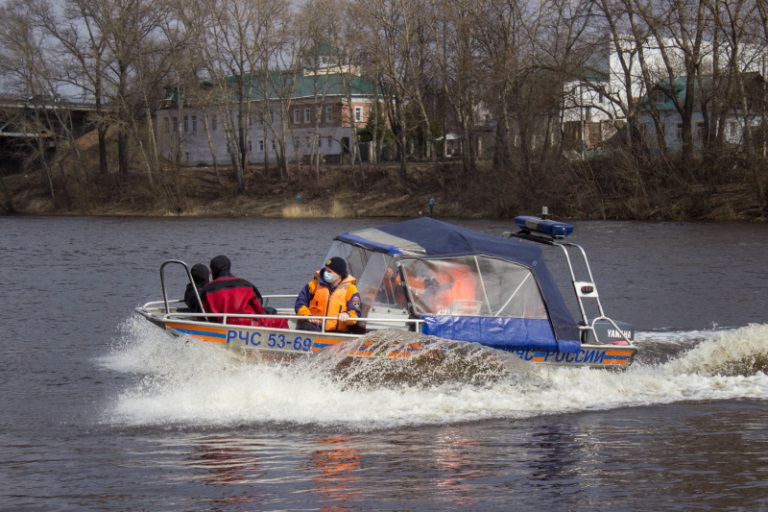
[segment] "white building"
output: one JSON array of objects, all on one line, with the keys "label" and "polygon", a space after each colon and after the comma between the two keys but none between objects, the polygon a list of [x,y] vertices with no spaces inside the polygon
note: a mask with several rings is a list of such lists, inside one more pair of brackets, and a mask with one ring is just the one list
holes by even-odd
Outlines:
[{"label": "white building", "polygon": [[[610,125],[617,127],[626,122],[629,111],[629,96],[639,102],[648,92],[648,88],[667,77],[667,68],[661,48],[655,40],[648,40],[643,46],[644,59],[650,75],[651,83],[644,81],[634,41],[628,37],[617,45],[611,43],[604,45],[601,50],[591,55],[580,77],[564,83],[563,108],[562,118],[566,132],[578,132],[578,140],[583,141],[582,148],[589,147],[594,139],[586,135],[586,131],[595,132],[595,126]],[[766,77],[766,48],[754,46],[744,46],[740,54],[741,72],[755,71]],[[666,40],[664,48],[677,76],[686,76],[686,71],[683,64],[682,51],[677,48],[672,40]],[[702,73],[711,74],[714,66],[714,50],[711,43],[704,43],[702,54]],[[721,67],[728,64],[728,48],[722,45],[720,52]],[[623,55],[631,80],[628,87],[621,61]],[[601,133],[612,134],[615,130],[599,129]],[[615,50],[618,45],[622,52]]]}]

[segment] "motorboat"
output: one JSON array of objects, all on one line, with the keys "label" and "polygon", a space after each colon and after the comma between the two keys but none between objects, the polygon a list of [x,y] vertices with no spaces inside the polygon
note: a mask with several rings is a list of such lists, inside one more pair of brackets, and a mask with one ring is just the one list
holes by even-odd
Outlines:
[{"label": "motorboat", "polygon": [[[331,317],[296,316],[293,306],[296,295],[264,295],[264,305],[286,321],[283,328],[258,325],[265,315],[190,313],[182,300],[169,298],[165,274],[170,265],[181,265],[192,283],[189,266],[181,260],[166,260],[160,266],[161,300],[151,301],[135,309],[141,315],[174,336],[188,336],[220,345],[241,354],[262,359],[288,359],[313,356],[329,349],[347,351],[352,358],[385,357],[389,358],[418,356],[424,339],[448,340],[487,347],[525,362],[555,365],[618,368],[630,366],[637,352],[632,325],[606,317],[584,248],[568,240],[574,229],[571,224],[535,216],[515,217],[515,229],[495,236],[428,217],[423,217],[336,235],[326,257],[343,257],[361,295],[361,317],[351,332],[297,330],[299,319],[315,318],[323,322]],[[558,284],[544,260],[544,249],[560,251],[569,275]],[[390,330],[415,333],[414,342],[386,345],[379,341]],[[234,317],[250,318],[255,325],[234,325],[228,322]]]}]

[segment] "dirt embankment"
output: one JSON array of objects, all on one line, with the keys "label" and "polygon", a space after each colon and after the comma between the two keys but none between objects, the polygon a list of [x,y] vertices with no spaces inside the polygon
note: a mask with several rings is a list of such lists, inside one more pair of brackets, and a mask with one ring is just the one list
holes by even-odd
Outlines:
[{"label": "dirt embankment", "polygon": [[407,182],[402,182],[397,165],[356,168],[324,165],[319,178],[310,168],[292,168],[287,179],[278,179],[276,169],[253,168],[245,176],[245,192],[239,193],[231,169],[185,168],[178,171],[168,170],[151,178],[138,170],[125,179],[114,175],[92,177],[52,175],[52,180],[41,179],[41,174],[7,174],[0,179],[0,214],[57,215],[170,216],[236,216],[303,218],[310,217],[414,217],[428,213],[430,196],[436,198],[435,216],[445,218],[507,218],[522,214],[536,214],[545,205],[557,219],[689,220],[718,220],[761,221],[765,219],[766,205],[752,180],[740,179],[708,184],[670,185],[669,180],[651,175],[639,178],[614,172],[602,175],[571,170],[545,173],[529,180],[526,185],[508,175],[480,170],[468,177],[457,164],[442,164],[437,171],[430,164],[411,164],[408,169]]},{"label": "dirt embankment", "polygon": [[113,175],[63,183],[60,177],[53,177],[53,199],[50,184],[38,174],[13,174],[0,178],[8,192],[0,191],[0,214],[50,215],[157,216],[254,216],[295,218],[310,217],[346,218],[379,216],[410,217],[426,214],[430,197],[436,197],[435,212],[445,217],[478,217],[484,213],[471,206],[465,206],[461,200],[439,186],[438,181],[418,167],[412,169],[407,183],[403,184],[391,168],[356,170],[332,166],[324,167],[319,181],[308,169],[293,169],[287,180],[276,179],[255,168],[245,175],[245,192],[239,192],[230,169],[185,168],[177,172],[153,177],[150,183],[146,175],[134,174],[125,179]]}]

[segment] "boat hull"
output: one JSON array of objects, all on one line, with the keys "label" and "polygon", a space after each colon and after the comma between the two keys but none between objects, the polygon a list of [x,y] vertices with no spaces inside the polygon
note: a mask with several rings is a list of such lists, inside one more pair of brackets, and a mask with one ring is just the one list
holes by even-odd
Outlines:
[{"label": "boat hull", "polygon": [[[247,358],[266,360],[289,360],[316,355],[324,350],[361,339],[365,335],[331,332],[317,332],[250,326],[229,325],[180,319],[139,309],[139,313],[174,336],[188,336],[220,346]],[[555,350],[527,349],[499,350],[527,363],[563,366],[584,366],[596,368],[625,368],[631,364],[637,352],[636,347],[628,345],[592,344],[583,344],[578,351],[566,353]],[[363,339],[360,344],[350,343],[349,356],[362,358],[379,357],[397,358],[410,357],[420,349],[420,343],[410,343],[403,346],[382,348],[381,344]]]}]

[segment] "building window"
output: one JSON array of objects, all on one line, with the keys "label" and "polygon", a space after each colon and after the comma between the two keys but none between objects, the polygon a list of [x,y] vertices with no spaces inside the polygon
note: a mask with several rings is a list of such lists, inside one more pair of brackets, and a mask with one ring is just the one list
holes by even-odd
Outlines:
[{"label": "building window", "polygon": [[306,123],[310,123],[311,121],[311,109],[307,107],[307,108],[304,109],[304,122]]},{"label": "building window", "polygon": [[322,137],[318,137],[318,148],[322,148]]},{"label": "building window", "polygon": [[163,131],[167,133],[168,132],[170,131],[170,118],[166,117],[164,119],[163,127]]},{"label": "building window", "polygon": [[728,137],[731,139],[737,139],[738,137],[738,123],[735,121],[731,121],[729,122]]},{"label": "building window", "polygon": [[676,126],[676,140],[682,140],[682,135],[683,127],[682,123],[677,123]]},{"label": "building window", "polygon": [[704,136],[705,126],[703,122],[701,122],[696,124],[695,131],[695,138],[700,141],[704,141]]},{"label": "building window", "polygon": [[249,138],[248,143],[248,151],[250,154],[253,150],[252,142]]},{"label": "building window", "polygon": [[177,117],[173,117],[173,129],[174,133],[177,133],[179,128],[178,118]]},{"label": "building window", "polygon": [[362,122],[363,118],[363,107],[359,106],[354,108],[354,118],[355,122]]},{"label": "building window", "polygon": [[271,147],[273,151],[276,150],[276,143],[275,139],[271,139]]},{"label": "building window", "polygon": [[192,118],[192,132],[195,133],[196,133],[197,129],[197,120],[196,116],[193,115]]},{"label": "building window", "polygon": [[301,121],[301,116],[300,109],[296,108],[298,109],[294,109],[293,122],[295,124],[299,124]]},{"label": "building window", "polygon": [[258,151],[260,152],[264,152],[264,141],[263,139],[259,139],[258,142]]},{"label": "building window", "polygon": [[328,122],[332,122],[333,120],[333,107],[331,106],[327,106],[326,109],[326,121]]},{"label": "building window", "polygon": [[189,117],[185,115],[184,118],[183,125],[183,129],[184,133],[187,133],[189,130]]},{"label": "building window", "polygon": [[327,147],[330,149],[334,148],[333,147],[333,138],[331,137],[327,137]]},{"label": "building window", "polygon": [[656,104],[664,103],[665,100],[665,96],[662,90],[654,90],[651,95],[651,99],[653,103],[658,103]]}]

